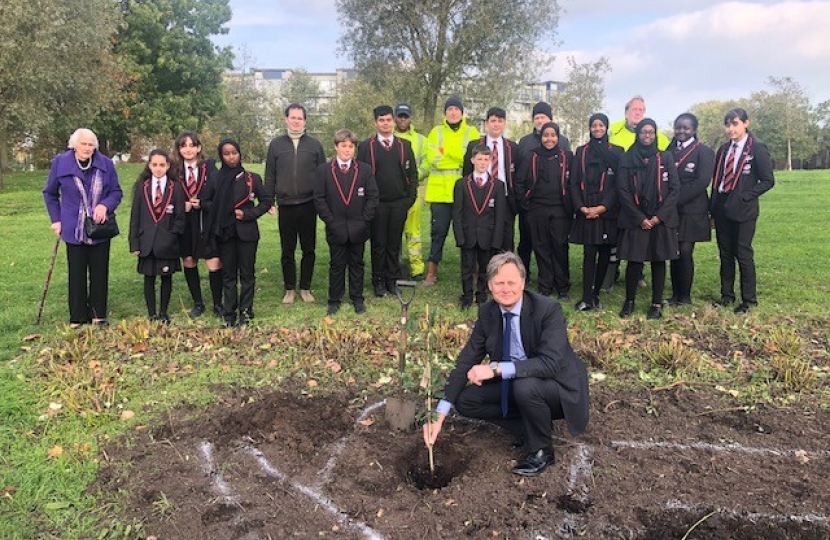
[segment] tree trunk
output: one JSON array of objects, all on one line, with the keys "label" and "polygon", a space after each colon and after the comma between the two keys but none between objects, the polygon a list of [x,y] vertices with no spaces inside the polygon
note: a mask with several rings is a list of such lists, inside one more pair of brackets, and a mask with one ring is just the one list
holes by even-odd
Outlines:
[{"label": "tree trunk", "polygon": [[787,140],[787,169],[788,171],[792,171],[792,141],[789,137]]},{"label": "tree trunk", "polygon": [[8,168],[8,150],[7,146],[8,140],[7,130],[4,126],[0,126],[0,189],[4,189],[4,175]]}]

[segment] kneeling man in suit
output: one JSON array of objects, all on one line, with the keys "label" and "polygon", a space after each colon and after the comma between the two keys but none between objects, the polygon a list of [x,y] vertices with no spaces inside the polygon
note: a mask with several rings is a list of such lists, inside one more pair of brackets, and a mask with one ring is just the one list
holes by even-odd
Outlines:
[{"label": "kneeling man in suit", "polygon": [[[482,306],[471,337],[459,355],[456,365],[449,375],[444,391],[445,398],[436,406],[437,419],[424,425],[424,440],[429,447],[434,444],[450,409],[454,406],[461,415],[486,420],[507,429],[522,442],[526,455],[513,469],[513,473],[526,476],[536,476],[554,461],[552,442],[552,420],[565,419],[573,436],[581,433],[588,424],[588,380],[585,366],[569,345],[566,324],[560,304],[548,297],[524,290],[526,273],[522,261],[515,253],[505,252],[492,257],[487,268],[488,285],[493,299]],[[488,356],[490,363],[480,363]]]}]

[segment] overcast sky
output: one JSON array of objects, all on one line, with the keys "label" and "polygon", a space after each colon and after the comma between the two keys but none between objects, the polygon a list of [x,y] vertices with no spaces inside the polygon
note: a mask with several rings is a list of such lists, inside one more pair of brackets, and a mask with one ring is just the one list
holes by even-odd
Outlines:
[{"label": "overcast sky", "polygon": [[[642,0],[627,3],[616,0],[560,0],[563,10],[558,33],[559,44],[553,49],[558,59],[547,78],[564,80],[565,57],[573,55],[581,62],[607,56],[613,69],[607,77],[605,108],[612,120],[622,117],[624,104],[631,95],[641,93],[646,99],[647,113],[663,127],[694,103],[714,99],[746,98],[752,91],[765,89],[767,76],[789,76],[801,83],[814,103],[830,99],[830,37],[826,31],[830,16],[830,1],[732,1],[696,0],[692,1]],[[349,61],[337,52],[341,29],[333,0],[230,0],[233,15],[227,35],[216,38],[215,43],[249,51],[255,67],[305,68],[310,71],[331,71],[339,67],[349,67]]]}]

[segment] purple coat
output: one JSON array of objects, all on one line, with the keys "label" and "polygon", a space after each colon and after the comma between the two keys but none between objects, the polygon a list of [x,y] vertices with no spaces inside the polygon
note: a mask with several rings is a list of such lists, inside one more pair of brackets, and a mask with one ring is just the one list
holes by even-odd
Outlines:
[{"label": "purple coat", "polygon": [[[81,170],[75,158],[74,150],[69,150],[55,156],[43,191],[44,198],[51,223],[61,222],[61,239],[70,244],[100,243],[107,240],[100,240],[89,242],[83,229],[83,200],[75,182],[76,176],[82,180],[88,199],[90,216],[99,203],[107,207],[109,213],[114,212],[122,198],[122,192],[115,167],[111,160],[96,150],[92,157],[92,166],[85,171]],[[96,184],[99,189],[94,189]]]}]

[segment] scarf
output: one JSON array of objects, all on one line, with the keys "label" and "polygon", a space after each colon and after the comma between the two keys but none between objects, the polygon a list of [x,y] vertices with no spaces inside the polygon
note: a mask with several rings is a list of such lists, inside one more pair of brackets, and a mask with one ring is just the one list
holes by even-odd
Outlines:
[{"label": "scarf", "polygon": [[[636,141],[626,154],[626,162],[631,174],[635,177],[634,186],[634,194],[639,206],[643,213],[650,217],[654,215],[662,202],[662,195],[660,191],[660,173],[658,165],[659,157],[656,134],[657,128],[656,123],[651,118],[645,118],[638,125],[635,131]],[[655,138],[652,144],[646,146],[640,142],[640,131],[647,126],[651,126],[655,131]]]}]

